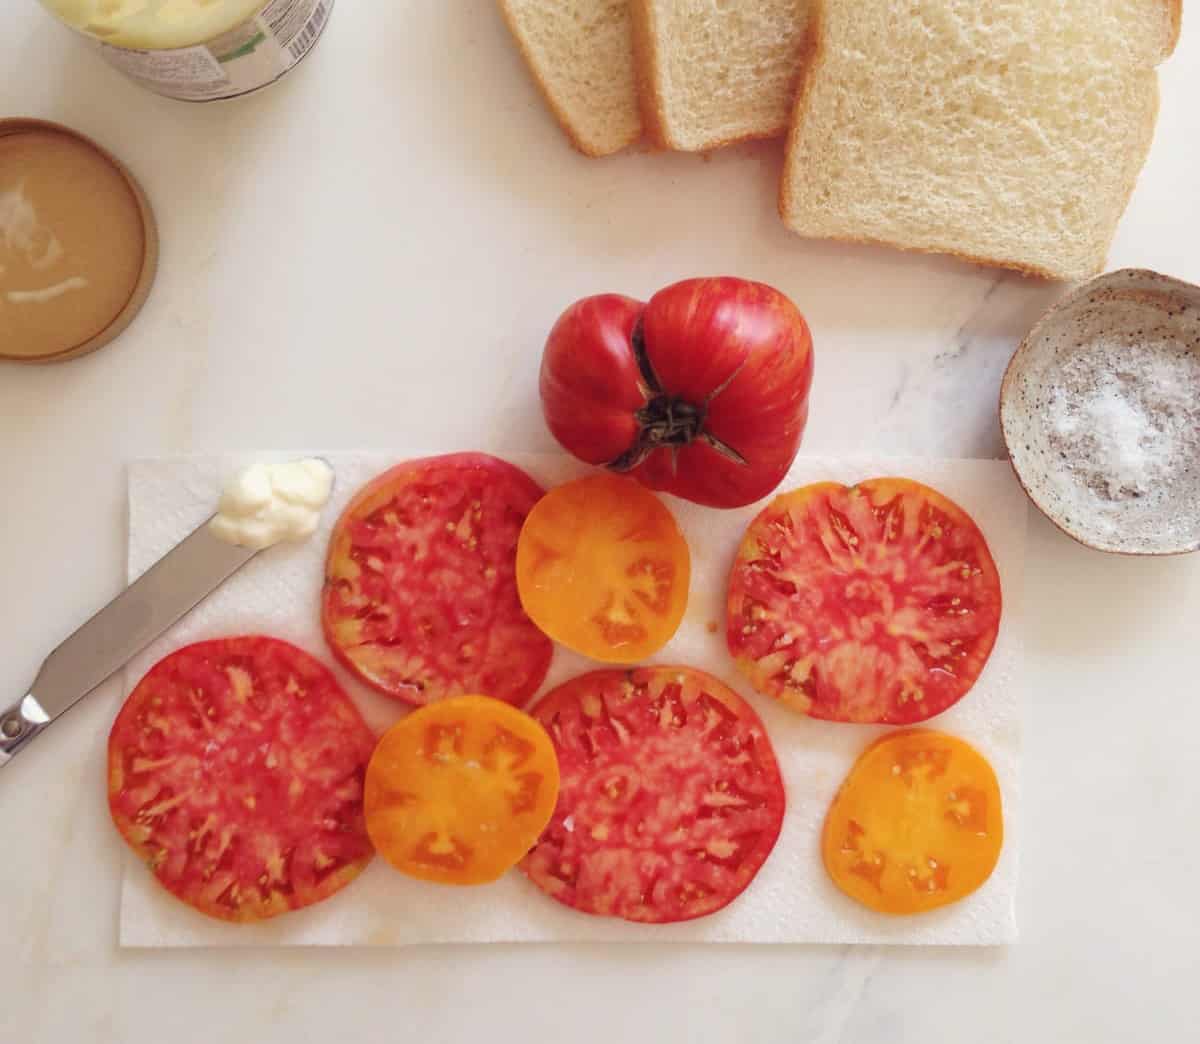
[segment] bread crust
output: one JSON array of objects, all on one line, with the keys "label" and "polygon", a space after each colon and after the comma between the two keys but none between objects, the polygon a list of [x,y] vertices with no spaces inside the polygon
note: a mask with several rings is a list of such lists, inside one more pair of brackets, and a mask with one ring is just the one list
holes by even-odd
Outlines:
[{"label": "bread crust", "polygon": [[[779,196],[779,212],[784,225],[797,234],[806,236],[788,220],[794,203],[792,192],[792,169],[799,161],[799,144],[812,87],[826,56],[825,0],[814,0],[810,16],[810,25],[802,57],[803,70],[785,151],[785,160]],[[1079,281],[1091,278],[1102,273],[1118,226],[1114,223],[1099,264],[1085,271],[1053,269],[1017,260],[976,255],[950,248],[927,247],[867,236],[821,234],[805,238],[823,239],[846,243],[884,246],[909,252],[949,256],[974,264],[1017,271],[1027,276],[1054,281]],[[1121,216],[1126,211],[1149,153],[1157,120],[1159,105],[1156,73],[1155,78],[1154,110],[1148,120],[1148,131],[1139,147],[1140,159],[1122,193]],[[1173,27],[1172,50],[1178,38],[1181,22],[1182,0],[1162,0],[1171,14]]]},{"label": "bread crust", "polygon": [[1172,56],[1177,46],[1181,34],[1182,26],[1183,0],[1165,0],[1171,25],[1171,32],[1166,49],[1163,54],[1164,61]]},{"label": "bread crust", "polygon": [[598,148],[586,141],[577,127],[573,125],[566,111],[558,102],[540,72],[527,43],[517,24],[516,15],[509,0],[496,0],[502,16],[545,103],[566,135],[571,145],[582,154],[591,158],[603,158],[621,151],[637,143],[643,137],[640,133],[633,135],[620,145],[610,149]]},{"label": "bread crust", "polygon": [[653,0],[630,0],[629,6],[633,35],[633,47],[635,75],[639,105],[645,135],[650,143],[660,148],[675,148],[667,135],[662,106],[660,86],[661,78],[661,62],[654,25]]},{"label": "bread crust", "polygon": [[831,234],[809,235],[789,227],[793,233],[803,238],[818,242],[833,242],[845,244],[883,247],[908,253],[952,258],[970,264],[1013,271],[1027,277],[1053,282],[1077,282],[1093,278],[1103,272],[1104,263],[1085,272],[1055,270],[1019,261],[994,258],[967,253],[950,248],[927,247],[901,243],[880,238],[842,234]]},{"label": "bread crust", "polygon": [[732,137],[713,140],[702,145],[677,149],[681,151],[700,154],[735,145],[758,141],[781,139],[787,132],[789,124],[785,123],[776,128],[764,131],[750,132]]},{"label": "bread crust", "polygon": [[800,57],[801,71],[792,112],[792,119],[785,146],[785,159],[778,202],[779,212],[785,226],[791,228],[788,218],[792,200],[790,171],[797,160],[798,144],[807,110],[808,99],[817,73],[825,55],[825,0],[813,0],[810,10],[808,27],[801,49]]}]

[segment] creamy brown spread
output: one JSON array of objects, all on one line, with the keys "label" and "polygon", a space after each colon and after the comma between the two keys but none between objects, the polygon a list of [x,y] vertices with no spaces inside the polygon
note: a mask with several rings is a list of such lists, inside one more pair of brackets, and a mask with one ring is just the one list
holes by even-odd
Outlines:
[{"label": "creamy brown spread", "polygon": [[0,135],[0,356],[30,359],[56,355],[79,347],[109,327],[130,300],[139,280],[146,250],[145,228],[135,193],[120,170],[101,153],[77,138],[48,129],[29,129]]}]

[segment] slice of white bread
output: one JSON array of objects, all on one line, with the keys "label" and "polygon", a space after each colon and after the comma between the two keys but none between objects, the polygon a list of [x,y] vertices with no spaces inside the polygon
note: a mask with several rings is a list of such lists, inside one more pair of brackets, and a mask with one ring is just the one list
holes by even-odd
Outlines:
[{"label": "slice of white bread", "polygon": [[780,199],[781,216],[791,229],[806,236],[879,242],[910,249],[950,253],[1051,278],[1084,279],[1102,270],[1113,236],[1149,150],[1158,109],[1157,65],[1172,53],[1179,34],[1180,0],[814,0],[804,76],[798,93]]},{"label": "slice of white bread", "polygon": [[610,155],[640,140],[642,131],[632,51],[632,35],[628,0],[499,0],[501,11],[545,99],[574,146],[589,156]]},{"label": "slice of white bread", "polygon": [[662,147],[688,151],[711,149],[740,140],[778,136],[786,133],[792,114],[811,0],[631,0],[635,53],[644,123],[650,136]]}]

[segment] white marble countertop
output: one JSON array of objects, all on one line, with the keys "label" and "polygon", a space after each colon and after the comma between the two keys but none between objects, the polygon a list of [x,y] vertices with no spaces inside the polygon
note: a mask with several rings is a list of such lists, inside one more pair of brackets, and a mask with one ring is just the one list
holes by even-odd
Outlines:
[{"label": "white marble countertop", "polygon": [[[770,281],[798,301],[814,328],[819,364],[806,450],[994,456],[1001,452],[994,406],[999,376],[1019,336],[1060,289],[942,260],[794,239],[775,218],[778,146],[737,147],[709,158],[636,154],[598,163],[571,154],[547,118],[489,2],[340,3],[316,55],[278,87],[235,105],[193,107],[158,99],[127,84],[29,0],[8,0],[0,17],[1,114],[56,118],[100,139],[139,173],[159,213],[164,254],[157,288],[137,325],[114,347],[63,367],[0,369],[0,485],[7,493],[0,558],[1,691],[18,694],[49,647],[121,587],[125,538],[125,460],[139,455],[248,449],[495,445],[533,451],[553,448],[540,419],[534,376],[545,330],[569,300],[604,289],[644,295],[679,277],[724,272]],[[763,1041],[1124,1041],[1194,1037],[1199,950],[1200,766],[1200,558],[1134,562],[1085,551],[1035,516],[1031,533],[1020,945],[994,951],[648,946],[438,948],[403,951],[120,952],[115,920],[121,846],[107,820],[102,784],[103,741],[119,692],[109,684],[0,776],[0,876],[5,904],[0,951],[0,1042],[154,1042],[382,1040]],[[1116,241],[1110,266],[1143,265],[1200,283],[1200,29],[1190,25],[1163,76],[1163,107],[1154,151]]]}]

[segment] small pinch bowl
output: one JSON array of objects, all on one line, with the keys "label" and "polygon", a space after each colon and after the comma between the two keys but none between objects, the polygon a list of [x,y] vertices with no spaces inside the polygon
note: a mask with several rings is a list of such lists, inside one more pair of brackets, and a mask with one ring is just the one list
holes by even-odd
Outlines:
[{"label": "small pinch bowl", "polygon": [[1013,467],[1028,496],[1044,515],[1072,538],[1099,551],[1130,555],[1172,555],[1200,550],[1200,287],[1150,271],[1126,269],[1101,276],[1067,294],[1038,321],[1014,354],[1001,385],[1000,425]]}]

